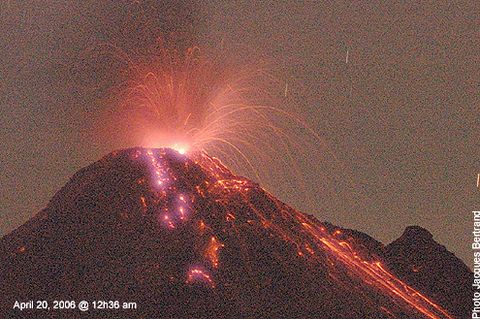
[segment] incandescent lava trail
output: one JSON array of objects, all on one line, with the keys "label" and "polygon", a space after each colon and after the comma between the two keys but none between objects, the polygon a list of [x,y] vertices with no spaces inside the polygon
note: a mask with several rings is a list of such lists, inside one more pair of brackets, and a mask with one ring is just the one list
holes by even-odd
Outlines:
[{"label": "incandescent lava trail", "polygon": [[[194,194],[188,194],[189,201],[194,202],[196,198],[203,198],[205,192],[213,193],[217,202],[224,207],[226,213],[222,218],[234,226],[237,216],[228,208],[233,197],[241,197],[243,202],[250,207],[254,214],[245,223],[259,223],[262,227],[296,246],[298,255],[313,263],[324,263],[325,259],[316,255],[318,250],[326,253],[330,261],[329,268],[331,275],[335,278],[335,268],[340,264],[345,267],[352,278],[357,277],[387,296],[406,307],[410,307],[427,318],[453,318],[440,306],[416,290],[410,287],[388,271],[382,263],[373,256],[362,256],[362,252],[356,251],[355,243],[350,243],[346,240],[341,239],[341,230],[337,230],[331,233],[322,224],[310,217],[295,210],[280,202],[265,191],[246,179],[235,176],[217,159],[210,157],[204,152],[198,152],[191,155],[194,162],[202,167],[210,176],[210,181],[195,186]],[[172,229],[176,227],[173,221],[184,222],[198,222],[200,232],[207,227],[204,220],[199,220],[194,208],[189,207],[188,219],[184,214],[184,195],[178,195],[178,190],[173,186],[178,178],[174,173],[167,179],[165,183],[172,183],[167,190],[157,190],[157,184],[164,185],[165,180],[159,178],[162,174],[158,162],[165,162],[165,150],[158,149],[154,150],[137,151],[135,157],[146,157],[148,162],[152,162],[152,190],[164,198],[169,192],[179,196],[179,206],[170,212],[166,210],[161,220],[165,221],[168,228]],[[224,246],[212,235],[204,253],[205,261],[209,263],[214,271],[219,267],[219,254]],[[197,280],[205,281],[210,287],[214,288],[215,284],[210,274],[203,270],[196,268],[189,271],[187,282],[191,283]],[[251,196],[253,191],[261,191],[275,207],[274,212],[267,212],[257,205]],[[168,171],[168,166],[164,169]]]},{"label": "incandescent lava trail", "polygon": [[[60,296],[67,296],[73,300],[81,299],[138,301],[140,316],[161,318],[342,318],[437,318],[442,319],[455,318],[433,299],[408,285],[390,272],[378,252],[382,247],[367,242],[364,237],[353,234],[293,209],[275,198],[254,182],[234,174],[217,159],[201,151],[181,154],[171,149],[133,148],[113,153],[76,173],[39,214],[0,241],[0,279],[1,309],[12,309],[13,300],[23,299],[28,300],[41,298],[55,300]],[[1,311],[0,315],[12,313]]]}]

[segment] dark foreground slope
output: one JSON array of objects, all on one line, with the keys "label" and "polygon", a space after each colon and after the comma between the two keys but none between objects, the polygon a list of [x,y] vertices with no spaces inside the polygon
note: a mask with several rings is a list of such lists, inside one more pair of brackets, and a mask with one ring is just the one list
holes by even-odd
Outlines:
[{"label": "dark foreground slope", "polygon": [[[199,153],[186,157],[168,149],[149,150],[131,149],[111,154],[75,174],[66,186],[57,193],[46,208],[25,224],[0,240],[0,317],[41,318],[355,318],[466,318],[471,289],[463,283],[473,275],[461,262],[446,251],[426,246],[416,247],[410,237],[385,247],[367,235],[354,231],[341,229],[296,211],[277,200],[251,181],[234,175],[215,159]],[[49,302],[50,310],[13,310],[13,304],[17,301],[44,300]],[[75,309],[65,310],[53,309],[53,300],[75,300]],[[464,266],[452,272],[438,267],[438,261]],[[94,307],[123,308],[123,302],[135,302],[138,309],[94,309]],[[89,300],[90,309],[82,313],[77,307],[80,300]],[[416,265],[421,266],[422,276],[412,274]],[[452,284],[456,284],[455,296],[451,296]],[[98,302],[119,300],[119,304]]]}]

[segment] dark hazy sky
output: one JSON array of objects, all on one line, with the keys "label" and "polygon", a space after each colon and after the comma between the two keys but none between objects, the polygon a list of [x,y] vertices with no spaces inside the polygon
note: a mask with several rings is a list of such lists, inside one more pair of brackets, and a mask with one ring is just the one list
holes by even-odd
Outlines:
[{"label": "dark hazy sky", "polygon": [[9,1],[0,3],[0,206],[0,234],[5,234],[24,222],[42,208],[76,171],[116,148],[130,146],[120,141],[91,138],[91,132],[100,123],[94,119],[101,113],[102,83],[109,65],[97,65],[85,55],[87,49],[106,41],[127,50],[147,44],[159,35],[173,37],[187,45],[192,43],[244,47],[268,56],[284,69],[287,78],[303,89],[297,93],[301,109],[317,132],[323,136],[337,156],[346,166],[348,174],[358,187],[358,202],[343,206],[341,198],[323,199],[327,203],[313,207],[292,198],[292,205],[315,213],[320,219],[365,232],[385,243],[399,236],[407,225],[417,224],[429,229],[437,240],[471,265],[470,249],[473,209],[480,210],[479,191],[476,187],[480,146],[478,96],[478,25],[480,9],[475,1],[453,4],[438,1],[404,4],[404,2],[338,2],[334,5],[316,1],[206,1],[198,2],[164,1],[147,3],[142,1]]}]

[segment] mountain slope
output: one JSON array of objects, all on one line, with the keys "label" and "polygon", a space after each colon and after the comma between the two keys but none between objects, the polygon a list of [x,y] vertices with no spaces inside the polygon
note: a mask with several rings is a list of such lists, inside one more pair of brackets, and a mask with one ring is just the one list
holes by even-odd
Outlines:
[{"label": "mountain slope", "polygon": [[411,286],[419,289],[450,310],[451,313],[459,318],[467,318],[471,309],[471,300],[473,293],[471,286],[473,282],[473,275],[466,265],[453,254],[447,251],[445,247],[440,245],[433,240],[433,236],[426,230],[417,226],[409,226],[405,230],[402,236],[385,247],[385,259],[392,272],[394,273]]},{"label": "mountain slope", "polygon": [[[387,267],[395,257],[394,249],[385,251],[385,247],[368,236],[358,232],[341,229],[299,212],[282,203],[251,181],[234,175],[217,160],[204,153],[196,153],[187,157],[168,149],[150,150],[136,148],[113,153],[76,173],[37,216],[1,240],[0,246],[1,314],[20,314],[11,308],[15,300],[89,300],[91,316],[113,317],[198,318],[455,318],[450,313],[457,313],[456,304],[434,296],[450,308],[449,312],[416,290],[430,292],[422,282],[412,288],[395,276]],[[92,310],[93,300],[137,302],[137,310]],[[55,318],[75,318],[84,315],[78,309],[29,312]]]}]

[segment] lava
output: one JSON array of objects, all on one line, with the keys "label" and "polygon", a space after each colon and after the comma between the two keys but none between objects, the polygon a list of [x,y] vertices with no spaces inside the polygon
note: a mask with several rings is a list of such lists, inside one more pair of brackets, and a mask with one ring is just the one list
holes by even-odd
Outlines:
[{"label": "lava", "polygon": [[[143,52],[124,52],[113,46],[107,54],[112,54],[114,59],[119,59],[118,82],[112,89],[113,110],[104,121],[113,122],[112,134],[120,134],[114,139],[125,141],[130,145],[138,145],[148,148],[168,147],[183,155],[205,150],[210,154],[218,156],[230,167],[269,188],[274,186],[279,193],[288,194],[290,201],[302,197],[305,205],[314,206],[312,196],[303,196],[307,189],[305,181],[312,176],[322,176],[325,181],[339,177],[337,183],[350,183],[343,166],[330,150],[321,136],[310,127],[312,120],[307,118],[307,112],[302,112],[303,103],[295,102],[294,85],[289,85],[288,98],[284,86],[283,71],[275,70],[274,63],[269,62],[271,57],[254,57],[228,53],[211,48],[193,46],[185,49],[159,43]],[[313,157],[332,165],[333,174],[329,176],[319,171],[318,161],[303,161],[301,166],[297,160]],[[123,124],[128,124],[128,129],[118,129]],[[161,187],[163,182],[160,177],[157,182]],[[349,185],[344,189],[348,192],[352,191]],[[275,169],[268,169],[275,164]]]},{"label": "lava", "polygon": [[[357,277],[370,284],[383,294],[389,296],[394,300],[400,300],[407,306],[412,308],[428,318],[453,318],[440,306],[390,273],[379,260],[366,260],[353,244],[341,239],[342,232],[338,229],[330,233],[326,229],[321,223],[313,221],[305,215],[279,202],[272,196],[262,189],[263,194],[274,204],[277,213],[267,211],[255,205],[251,198],[250,190],[258,186],[245,179],[236,177],[217,159],[210,157],[203,152],[191,155],[194,161],[210,174],[213,183],[206,185],[196,185],[194,196],[205,197],[204,187],[208,188],[209,192],[215,194],[216,202],[225,207],[224,221],[237,222],[237,218],[228,206],[232,196],[240,196],[243,200],[255,214],[254,219],[248,219],[247,223],[253,225],[258,220],[263,227],[296,246],[298,256],[305,258],[314,263],[322,263],[324,260],[314,254],[316,249],[326,252],[337,262],[347,268],[353,278]],[[219,254],[224,246],[215,236],[211,236],[203,254],[206,263],[211,265],[212,269],[219,269]],[[187,283],[191,284],[200,281],[208,284],[211,288],[215,288],[212,276],[203,268],[195,267],[188,272]],[[154,172],[158,172],[158,161],[150,150],[146,152]],[[186,194],[180,193],[173,186],[170,190],[176,193],[180,202],[185,203]],[[200,234],[204,233],[207,227],[204,221],[200,219]],[[331,261],[332,278],[335,271],[336,263]],[[183,206],[179,206],[181,220],[184,215]],[[303,235],[307,235],[308,240],[306,243]],[[158,175],[154,174],[154,180]],[[288,224],[292,227],[284,227]]]},{"label": "lava", "polygon": [[[139,300],[142,304],[137,316],[148,318],[382,318],[465,318],[466,308],[460,303],[469,298],[469,289],[454,291],[451,295],[460,297],[460,302],[451,297],[448,285],[438,285],[437,280],[450,275],[427,263],[413,262],[398,251],[384,250],[384,246],[365,234],[337,227],[291,208],[248,179],[234,174],[219,161],[203,152],[189,152],[186,156],[169,149],[147,149],[135,148],[113,153],[76,174],[37,216],[0,241],[0,317],[19,317],[10,313],[15,300],[43,298],[51,301],[60,296],[71,296],[72,300],[81,300],[87,294],[93,299],[109,297],[113,300]],[[425,239],[410,229],[407,237],[399,239],[395,249],[411,251],[410,246]],[[398,272],[399,267],[415,276],[412,266],[421,267],[420,276],[434,269],[434,274],[421,284]],[[442,247],[433,241],[436,262],[439,255],[441,265],[452,258]],[[462,276],[447,279],[459,287],[470,274],[467,269]],[[430,286],[449,293],[441,296],[429,290]],[[415,256],[428,257],[422,247]],[[454,258],[453,268],[464,264]]]},{"label": "lava", "polygon": [[205,258],[207,258],[211,263],[214,268],[218,268],[219,263],[219,259],[218,255],[219,251],[224,245],[217,240],[213,235],[211,238],[204,254]]},{"label": "lava", "polygon": [[186,283],[191,284],[197,282],[205,283],[209,285],[211,288],[215,288],[215,284],[213,280],[209,274],[204,270],[203,270],[198,267],[195,267],[189,271],[187,275],[187,278]]}]

